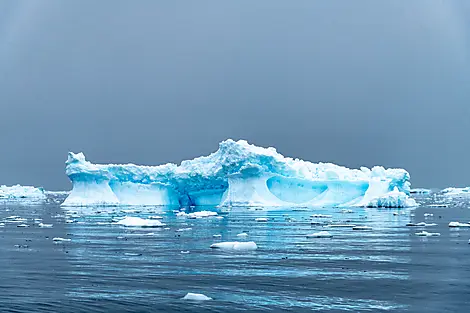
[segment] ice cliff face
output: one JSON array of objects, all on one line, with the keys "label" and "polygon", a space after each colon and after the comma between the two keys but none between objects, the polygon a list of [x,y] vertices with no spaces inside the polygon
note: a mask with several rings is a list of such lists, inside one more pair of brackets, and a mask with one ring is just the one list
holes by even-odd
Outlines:
[{"label": "ice cliff face", "polygon": [[[273,148],[264,148],[251,145],[242,140],[236,142],[230,139],[220,143],[218,151],[206,156],[182,162],[181,165],[169,164],[157,166],[117,165],[113,164],[99,165],[88,162],[82,153],[69,153],[66,163],[66,172],[73,184],[73,189],[63,205],[68,206],[111,205],[208,205],[231,206],[369,206],[372,201],[395,190],[399,192],[400,207],[409,195],[410,185],[408,172],[402,169],[386,169],[382,167],[351,169],[328,163],[316,163],[284,157]],[[388,194],[388,206],[393,200]]]}]

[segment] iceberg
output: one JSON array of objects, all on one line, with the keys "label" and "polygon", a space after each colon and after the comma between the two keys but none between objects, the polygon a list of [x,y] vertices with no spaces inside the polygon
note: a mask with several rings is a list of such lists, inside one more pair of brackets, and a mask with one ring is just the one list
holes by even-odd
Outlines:
[{"label": "iceberg", "polygon": [[[272,148],[265,148],[252,145],[243,140],[236,141],[229,139],[220,143],[217,151],[209,155],[181,162],[180,166],[172,163],[156,166],[140,166],[132,164],[94,164],[86,160],[84,153],[69,153],[66,163],[66,173],[74,186],[61,206],[138,205],[213,206],[226,207],[246,206],[279,207],[340,207],[385,205],[390,206],[415,206],[414,201],[408,199],[410,192],[410,175],[405,169],[386,169],[380,166],[369,168],[352,169],[329,163],[316,163],[285,157]],[[389,192],[399,192],[399,197]]]},{"label": "iceberg", "polygon": [[30,186],[23,186],[19,185],[9,186],[2,185],[0,188],[0,200],[22,200],[20,199],[28,200],[32,200],[37,201],[46,199],[46,195],[43,188],[38,188]]}]

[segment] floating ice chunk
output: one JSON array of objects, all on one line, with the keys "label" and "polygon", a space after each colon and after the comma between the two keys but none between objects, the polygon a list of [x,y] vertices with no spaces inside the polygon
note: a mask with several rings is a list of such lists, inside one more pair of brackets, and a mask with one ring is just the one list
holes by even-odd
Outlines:
[{"label": "floating ice chunk", "polygon": [[181,299],[185,300],[198,301],[204,301],[211,300],[213,299],[203,294],[193,293],[188,293]]},{"label": "floating ice chunk", "polygon": [[414,233],[416,234],[414,235],[427,237],[434,236],[439,236],[442,234],[438,233],[432,233],[424,231],[418,233]]},{"label": "floating ice chunk", "polygon": [[4,227],[5,225],[5,223],[0,223],[0,227]]},{"label": "floating ice chunk", "polygon": [[316,214],[311,215],[312,218],[332,218],[332,215]]},{"label": "floating ice chunk", "polygon": [[241,233],[237,234],[237,237],[248,237],[248,234],[246,233]]},{"label": "floating ice chunk", "polygon": [[132,217],[126,216],[126,217],[119,221],[120,222],[114,223],[116,224],[128,227],[162,227],[166,225],[158,220],[143,219],[138,217]]},{"label": "floating ice chunk", "polygon": [[207,211],[201,211],[199,212],[194,212],[186,214],[187,217],[191,219],[203,218],[207,217],[216,216],[218,215],[217,212]]},{"label": "floating ice chunk", "polygon": [[268,218],[256,218],[255,221],[258,222],[268,222]]},{"label": "floating ice chunk", "polygon": [[213,237],[216,238],[220,238],[223,236],[219,234],[214,234]]},{"label": "floating ice chunk", "polygon": [[71,241],[71,239],[58,237],[54,237],[52,240],[55,242],[67,242]]},{"label": "floating ice chunk", "polygon": [[424,213],[424,217],[433,217],[433,213]]},{"label": "floating ice chunk", "polygon": [[177,229],[176,232],[183,232],[192,230],[192,228],[188,227],[189,228],[185,228]]},{"label": "floating ice chunk", "polygon": [[470,223],[453,222],[450,222],[449,225],[449,227],[470,227]]},{"label": "floating ice chunk", "polygon": [[354,230],[367,231],[372,230],[372,227],[366,226],[355,226],[351,229]]},{"label": "floating ice chunk", "polygon": [[251,241],[252,242],[224,242],[216,243],[211,245],[210,248],[217,249],[227,250],[242,251],[252,251],[257,249],[257,246],[255,242]]},{"label": "floating ice chunk", "polygon": [[407,223],[406,226],[413,227],[426,227],[437,226],[437,224],[435,223],[430,223],[420,222],[418,223]]},{"label": "floating ice chunk", "polygon": [[420,188],[413,188],[415,189],[411,189],[410,192],[412,194],[427,194],[431,193],[431,190],[430,189]]},{"label": "floating ice chunk", "polygon": [[160,219],[163,219],[163,217],[159,216],[150,216],[147,218],[156,220]]},{"label": "floating ice chunk", "polygon": [[45,228],[52,228],[53,226],[53,224],[48,224],[40,223],[39,222],[38,227]]},{"label": "floating ice chunk", "polygon": [[14,215],[12,216],[7,217],[4,219],[18,219],[21,217],[19,216]]},{"label": "floating ice chunk", "polygon": [[30,226],[26,224],[25,224],[18,224],[17,227],[20,227],[25,228]]},{"label": "floating ice chunk", "polygon": [[220,220],[221,219],[225,218],[222,216],[216,216],[215,218]]},{"label": "floating ice chunk", "polygon": [[428,205],[429,207],[442,208],[450,206],[449,204],[432,204]]},{"label": "floating ice chunk", "polygon": [[343,209],[342,208],[341,213],[353,213],[353,210],[349,209]]},{"label": "floating ice chunk", "polygon": [[188,254],[191,252],[189,251],[182,251],[179,253],[184,254]]},{"label": "floating ice chunk", "polygon": [[324,227],[328,227],[345,228],[352,228],[357,226],[353,224],[329,224]]},{"label": "floating ice chunk", "polygon": [[306,235],[307,238],[332,238],[333,236],[332,234],[326,231],[322,231],[318,232]]}]

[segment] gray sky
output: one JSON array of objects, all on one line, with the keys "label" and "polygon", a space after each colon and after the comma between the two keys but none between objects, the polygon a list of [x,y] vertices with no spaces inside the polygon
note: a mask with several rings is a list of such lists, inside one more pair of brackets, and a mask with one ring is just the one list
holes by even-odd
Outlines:
[{"label": "gray sky", "polygon": [[405,168],[411,173],[413,186],[440,187],[452,185],[470,186],[470,171],[468,135],[470,128],[470,1],[433,0],[399,1],[300,1],[116,1],[34,1],[4,0],[0,3],[0,141],[2,145],[0,157],[0,184],[30,184],[53,189],[67,189],[71,187],[64,172],[64,163],[68,151],[83,151],[90,161],[105,163],[132,163],[154,165],[196,157],[216,150],[218,142],[227,138],[245,139],[258,145],[276,147],[282,154],[312,161],[332,162],[351,167],[379,165]]}]

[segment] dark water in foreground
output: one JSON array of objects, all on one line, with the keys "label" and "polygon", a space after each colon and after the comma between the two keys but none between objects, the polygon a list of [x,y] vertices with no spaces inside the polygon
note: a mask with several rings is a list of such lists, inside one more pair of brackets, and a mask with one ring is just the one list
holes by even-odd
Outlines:
[{"label": "dark water in foreground", "polygon": [[[75,210],[67,215],[56,203],[29,206],[13,204],[0,207],[0,221],[6,224],[0,230],[0,312],[273,312],[281,311],[304,312],[467,312],[470,304],[470,229],[449,229],[449,221],[470,222],[470,210],[466,201],[446,208],[431,208],[425,205],[413,210],[373,209],[352,208],[353,213],[345,213],[338,209],[327,209],[302,211],[284,210],[267,211],[238,209],[222,215],[223,219],[212,218],[192,219],[177,217],[172,208],[131,208],[142,212],[121,212],[119,208]],[[111,224],[111,219],[124,215],[145,217],[159,214],[170,229],[135,229]],[[211,250],[209,246],[214,242],[254,240],[259,246],[257,252],[231,253]],[[350,228],[327,228],[311,224],[311,220],[319,222],[348,223],[371,226],[373,231],[357,231]],[[199,303],[180,299],[188,292],[202,293],[215,299]],[[330,239],[307,239],[304,235],[327,229],[334,237]],[[409,221],[433,223],[438,225],[423,228],[405,227]],[[442,233],[439,237],[419,237],[414,234],[422,230]],[[43,223],[53,223],[53,228],[39,228],[34,218],[42,218]],[[330,214],[332,218],[309,218],[313,213]],[[71,242],[53,243],[52,237],[70,238]],[[269,217],[268,223],[255,222],[256,217]],[[246,239],[237,237],[242,231],[250,234]],[[14,221],[13,214],[27,221]],[[423,213],[434,213],[433,217],[424,218]],[[222,234],[222,239],[213,238],[213,234]],[[27,223],[27,228],[16,226]],[[425,204],[430,200],[420,199]]]}]

